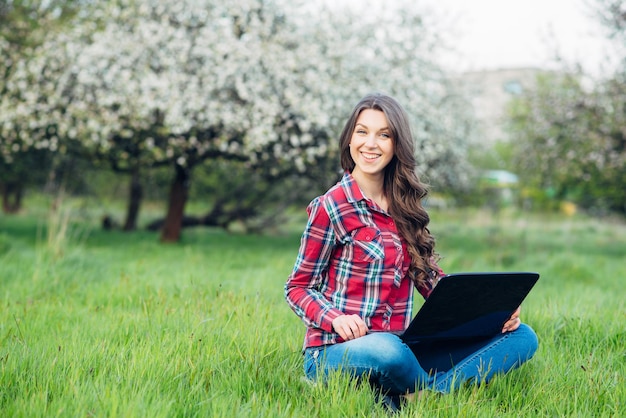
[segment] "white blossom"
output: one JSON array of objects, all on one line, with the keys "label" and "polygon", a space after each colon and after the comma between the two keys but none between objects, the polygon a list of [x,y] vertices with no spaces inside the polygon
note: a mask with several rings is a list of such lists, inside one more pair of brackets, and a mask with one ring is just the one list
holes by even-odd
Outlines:
[{"label": "white blossom", "polygon": [[[374,19],[321,7],[311,14],[312,4],[282,0],[240,0],[236,2],[209,0],[118,0],[103,4],[93,12],[101,25],[81,19],[66,32],[50,37],[34,58],[21,64],[7,84],[8,93],[0,98],[0,152],[5,157],[19,147],[51,148],[48,126],[55,126],[56,148],[67,141],[80,141],[83,147],[103,152],[114,151],[121,141],[134,141],[142,152],[154,159],[166,158],[185,165],[191,152],[202,156],[212,150],[271,161],[290,157],[298,170],[305,170],[306,165],[336,149],[339,132],[355,102],[367,92],[382,91],[393,95],[408,108],[419,150],[418,161],[436,177],[443,172],[462,181],[466,130],[458,128],[465,117],[456,107],[439,105],[449,92],[440,69],[429,58],[437,38],[424,27],[411,1],[401,10],[379,7]],[[128,152],[118,156],[131,158]]]}]

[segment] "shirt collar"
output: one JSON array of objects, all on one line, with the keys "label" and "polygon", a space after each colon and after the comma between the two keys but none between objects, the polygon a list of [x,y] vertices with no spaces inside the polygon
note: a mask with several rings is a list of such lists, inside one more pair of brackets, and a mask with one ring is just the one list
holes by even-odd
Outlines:
[{"label": "shirt collar", "polygon": [[361,190],[356,182],[350,172],[346,171],[341,179],[340,184],[346,196],[348,202],[356,202],[366,200]]}]

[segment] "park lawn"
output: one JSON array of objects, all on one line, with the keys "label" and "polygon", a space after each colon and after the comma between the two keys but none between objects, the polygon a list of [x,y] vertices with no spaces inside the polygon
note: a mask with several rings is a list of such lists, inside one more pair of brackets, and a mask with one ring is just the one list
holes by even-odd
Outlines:
[{"label": "park lawn", "polygon": [[[312,386],[303,381],[300,351],[304,327],[283,300],[283,286],[296,257],[302,218],[290,232],[280,236],[249,236],[202,228],[185,230],[182,243],[162,245],[157,235],[146,232],[127,234],[117,231],[106,232],[82,224],[59,230],[51,241],[36,216],[0,216],[0,416],[25,417],[79,416],[136,417],[291,417],[384,416],[384,409],[373,402],[370,390],[337,377],[324,386]],[[464,388],[447,396],[429,396],[403,410],[400,416],[448,416],[507,417],[537,416],[618,417],[626,414],[626,333],[625,329],[626,223],[577,217],[498,214],[476,211],[433,211],[431,229],[436,236],[445,271],[534,270],[543,276],[523,305],[523,319],[536,330],[541,343],[535,358],[523,367],[495,380],[489,386]]]}]

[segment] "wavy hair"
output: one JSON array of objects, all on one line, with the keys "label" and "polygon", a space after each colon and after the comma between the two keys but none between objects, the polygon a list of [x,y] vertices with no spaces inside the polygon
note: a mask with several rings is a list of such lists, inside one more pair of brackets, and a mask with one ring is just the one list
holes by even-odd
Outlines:
[{"label": "wavy hair", "polygon": [[415,148],[407,113],[393,97],[377,93],[363,97],[354,108],[340,135],[340,152],[342,169],[351,173],[356,166],[350,154],[350,142],[360,113],[366,109],[380,110],[385,114],[394,144],[394,156],[385,169],[383,191],[389,203],[389,211],[395,222],[400,234],[406,242],[411,261],[408,274],[419,285],[423,285],[429,276],[436,272],[435,240],[427,227],[431,219],[421,203],[428,192],[426,185],[421,182],[416,172]]}]

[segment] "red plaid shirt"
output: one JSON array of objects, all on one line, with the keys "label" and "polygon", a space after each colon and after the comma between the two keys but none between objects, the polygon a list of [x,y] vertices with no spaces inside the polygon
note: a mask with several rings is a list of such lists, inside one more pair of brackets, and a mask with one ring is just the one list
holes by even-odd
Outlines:
[{"label": "red plaid shirt", "polygon": [[[399,234],[392,218],[373,201],[365,197],[350,174],[346,173],[340,182],[323,195],[313,200],[307,208],[309,218],[301,240],[300,249],[292,272],[285,286],[285,294],[288,304],[307,326],[304,348],[342,342],[341,337],[333,331],[332,321],[342,314],[357,314],[363,319],[371,332],[382,331],[399,333],[406,329],[412,317],[414,282],[406,275],[411,261],[405,243]],[[418,290],[425,298],[429,296],[436,278]]]}]

